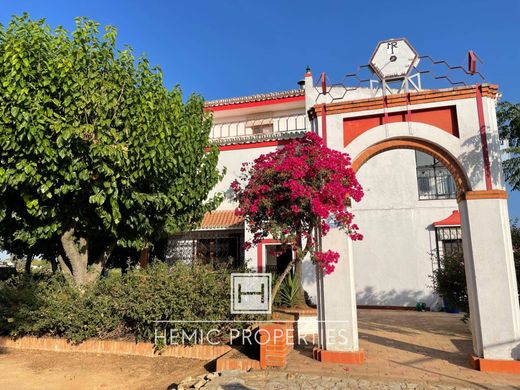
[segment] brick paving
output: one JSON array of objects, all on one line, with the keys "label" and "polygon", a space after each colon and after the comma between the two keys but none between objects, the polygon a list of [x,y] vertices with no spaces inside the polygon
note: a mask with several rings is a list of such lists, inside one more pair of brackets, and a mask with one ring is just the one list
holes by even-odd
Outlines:
[{"label": "brick paving", "polygon": [[287,366],[281,370],[275,368],[262,371],[251,371],[247,373],[229,372],[214,378],[203,387],[210,389],[322,389],[345,388],[380,389],[520,389],[520,375],[477,372],[469,368],[467,356],[472,350],[471,336],[467,325],[460,321],[461,316],[456,314],[404,311],[372,310],[359,310],[359,331],[361,348],[365,349],[367,358],[363,366],[320,363],[311,358],[312,347],[298,348],[290,353]]}]

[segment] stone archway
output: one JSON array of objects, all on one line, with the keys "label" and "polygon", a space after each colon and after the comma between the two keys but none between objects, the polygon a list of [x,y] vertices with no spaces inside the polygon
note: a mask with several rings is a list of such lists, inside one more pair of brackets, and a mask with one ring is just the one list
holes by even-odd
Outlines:
[{"label": "stone archway", "polygon": [[[481,358],[478,364],[482,365],[489,360],[497,360],[512,361],[520,359],[520,310],[518,302],[507,207],[507,192],[502,189],[473,190],[467,172],[460,161],[439,144],[427,139],[400,136],[392,138],[381,139],[362,149],[354,158],[352,165],[356,171],[372,157],[389,150],[400,149],[414,149],[430,154],[446,166],[455,180],[458,191],[457,198],[463,234],[463,244],[471,317],[471,328],[475,356]],[[320,328],[320,358],[325,361],[329,355],[344,362],[354,362],[362,359],[363,352],[359,350],[357,327],[356,300],[354,287],[352,244],[349,239],[343,244],[339,244],[340,236],[331,231],[330,238],[324,239],[324,249],[334,248],[339,249],[346,258],[333,275],[322,276],[318,284],[318,292]],[[347,341],[342,344],[337,342],[342,338]]]},{"label": "stone archway", "polygon": [[359,155],[355,159],[352,164],[353,169],[357,172],[369,159],[383,152],[396,149],[411,149],[423,152],[432,156],[442,163],[450,172],[457,186],[458,198],[462,198],[466,192],[471,191],[470,185],[465,173],[454,157],[440,147],[433,143],[419,139],[399,137],[382,141],[371,146],[366,149]]},{"label": "stone archway", "polygon": [[[506,192],[501,164],[502,151],[499,137],[496,110],[498,87],[492,84],[462,85],[439,89],[408,88],[410,63],[406,54],[402,60],[409,64],[406,72],[398,74],[386,74],[378,64],[376,53],[385,53],[381,45],[390,43],[411,47],[404,39],[381,42],[371,58],[370,66],[382,84],[381,88],[365,88],[360,85],[347,87],[344,83],[328,85],[324,72],[320,80],[321,88],[317,88],[310,70],[305,74],[305,97],[309,128],[321,136],[329,147],[350,153],[355,170],[371,157],[390,149],[411,148],[423,151],[434,156],[450,170],[459,188],[458,205],[463,233],[463,246],[469,297],[474,352],[481,368],[485,361],[494,360],[515,364],[520,372],[520,311],[514,267]],[[358,343],[356,303],[352,255],[352,243],[334,227],[322,241],[323,250],[339,251],[341,259],[334,273],[323,277],[318,270],[317,287],[320,343],[316,354],[322,360],[337,361],[359,361],[361,354]],[[388,87],[386,81],[402,81],[404,86],[394,89]],[[398,59],[394,54],[389,61]]]}]

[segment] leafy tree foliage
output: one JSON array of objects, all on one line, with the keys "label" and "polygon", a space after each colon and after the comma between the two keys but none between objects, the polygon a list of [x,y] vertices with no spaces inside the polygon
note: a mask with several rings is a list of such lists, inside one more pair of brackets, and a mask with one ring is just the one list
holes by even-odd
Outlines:
[{"label": "leafy tree foliage", "polygon": [[511,222],[511,234],[512,238],[513,252],[515,267],[517,283],[518,292],[520,297],[520,226],[518,226],[518,218]]},{"label": "leafy tree foliage", "polygon": [[52,31],[43,20],[34,21],[25,16],[13,18],[7,27],[0,26],[0,237],[5,248],[13,252],[50,253],[56,255],[64,273],[80,284],[89,283],[98,277],[105,263],[116,245],[138,249],[146,248],[152,240],[162,235],[189,228],[199,222],[205,211],[212,209],[219,200],[218,196],[207,199],[209,192],[221,177],[217,169],[218,149],[209,143],[209,134],[212,123],[210,115],[205,113],[201,96],[192,96],[184,103],[180,87],[169,90],[163,85],[162,71],[151,66],[145,57],[135,58],[130,47],[119,51],[116,46],[116,29],[109,26],[101,35],[98,23],[82,18],[76,19],[76,29],[70,34],[60,26]]},{"label": "leafy tree foliage", "polygon": [[503,162],[503,167],[506,179],[511,186],[513,190],[520,190],[520,103],[515,104],[505,101],[498,103],[497,112],[497,119],[499,127],[500,137],[508,143],[508,146],[506,150],[509,154],[509,158]]},{"label": "leafy tree foliage", "polygon": [[[354,216],[347,208],[350,198],[359,201],[363,195],[362,189],[356,178],[348,155],[328,148],[323,143],[322,139],[314,133],[307,133],[303,138],[293,141],[277,151],[258,157],[252,164],[245,163],[242,168],[242,176],[231,185],[239,206],[237,213],[243,216],[252,234],[252,242],[247,245],[258,245],[261,240],[269,235],[294,248],[296,255],[275,283],[272,294],[274,298],[282,282],[294,265],[296,270],[296,279],[301,281],[301,261],[308,255],[327,274],[334,271],[334,265],[339,259],[339,253],[330,250],[323,252],[316,237],[323,237],[329,232],[331,219],[353,239],[363,239],[352,222]],[[299,297],[303,304],[303,288]]]}]

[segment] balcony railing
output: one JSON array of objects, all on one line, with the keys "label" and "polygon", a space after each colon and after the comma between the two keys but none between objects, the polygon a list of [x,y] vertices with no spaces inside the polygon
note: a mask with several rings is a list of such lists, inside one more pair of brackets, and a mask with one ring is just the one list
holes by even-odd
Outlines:
[{"label": "balcony railing", "polygon": [[211,131],[210,138],[221,144],[226,144],[244,142],[255,142],[262,140],[293,138],[300,136],[305,132],[306,125],[305,114],[294,114],[294,115],[237,121],[222,123],[215,123]]}]

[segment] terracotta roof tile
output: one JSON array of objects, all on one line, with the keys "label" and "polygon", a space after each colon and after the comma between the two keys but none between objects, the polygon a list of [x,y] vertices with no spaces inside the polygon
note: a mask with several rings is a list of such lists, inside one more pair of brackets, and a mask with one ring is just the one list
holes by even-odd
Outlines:
[{"label": "terracotta roof tile", "polygon": [[306,92],[302,89],[294,89],[292,90],[260,94],[231,98],[221,99],[208,101],[204,102],[206,107],[213,107],[225,105],[238,104],[250,102],[265,101],[265,100],[280,99],[291,97],[304,96]]},{"label": "terracotta roof tile", "polygon": [[216,229],[234,229],[243,227],[243,218],[235,215],[235,210],[219,210],[217,211],[209,212],[204,215],[200,228],[201,230]]}]

